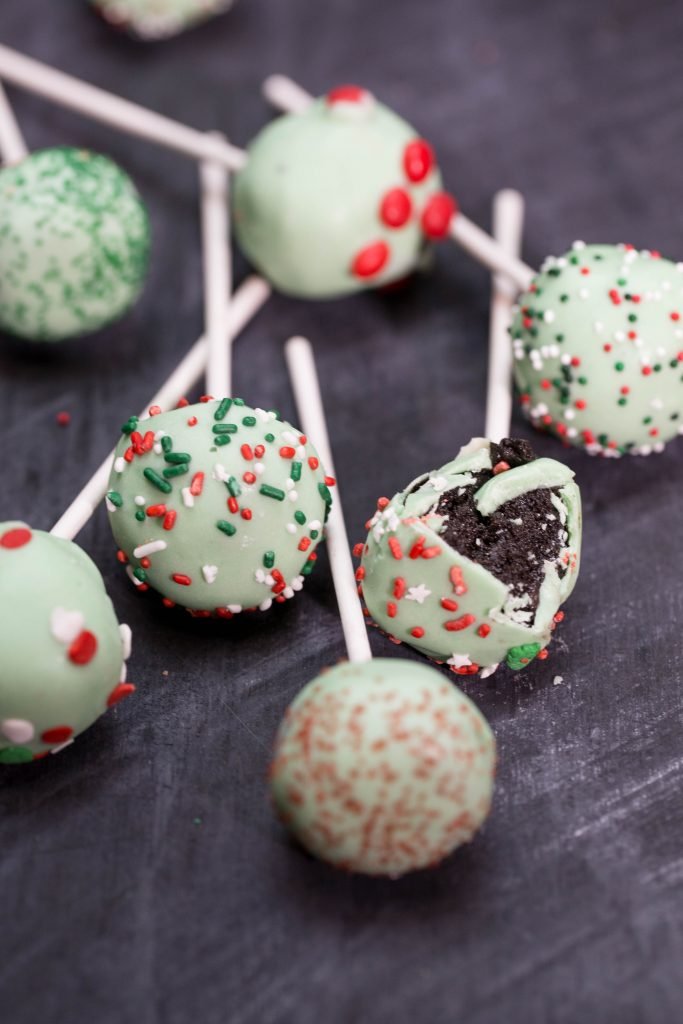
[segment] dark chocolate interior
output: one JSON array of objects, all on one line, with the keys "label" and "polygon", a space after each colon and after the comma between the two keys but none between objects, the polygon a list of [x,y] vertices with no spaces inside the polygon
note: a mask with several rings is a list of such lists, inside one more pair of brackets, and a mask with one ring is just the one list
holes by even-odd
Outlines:
[{"label": "dark chocolate interior", "polygon": [[[544,577],[544,561],[555,561],[563,545],[564,530],[557,510],[551,501],[551,489],[537,489],[504,504],[489,517],[483,517],[478,511],[474,502],[475,492],[494,475],[490,469],[475,473],[476,483],[443,492],[435,509],[446,520],[440,533],[442,539],[461,554],[481,565],[510,587],[516,596],[528,595],[524,610],[537,609],[540,590]],[[511,468],[533,461],[537,458],[529,443],[523,440],[505,438],[498,444],[491,444],[491,462],[494,467],[503,461]]]}]

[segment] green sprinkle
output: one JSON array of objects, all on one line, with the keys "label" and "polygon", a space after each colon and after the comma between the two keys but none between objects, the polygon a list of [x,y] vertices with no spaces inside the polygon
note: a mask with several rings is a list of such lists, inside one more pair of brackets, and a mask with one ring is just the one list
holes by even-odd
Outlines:
[{"label": "green sprinkle", "polygon": [[242,492],[242,488],[237,480],[234,476],[230,476],[226,482],[226,486],[229,492],[232,497],[237,498]]},{"label": "green sprinkle", "polygon": [[316,564],[315,560],[308,560],[301,569],[300,574],[305,577],[309,576],[312,572]]},{"label": "green sprinkle", "polygon": [[624,397],[620,397],[618,400],[618,405],[623,406],[627,405],[627,399]]},{"label": "green sprinkle", "polygon": [[227,414],[233,403],[231,398],[223,398],[220,403],[214,414],[214,419],[217,421],[222,421]]},{"label": "green sprinkle", "polygon": [[555,339],[558,343],[562,343],[564,340],[564,334],[555,334]]},{"label": "green sprinkle", "polygon": [[291,477],[294,482],[298,482],[301,478],[302,466],[301,462],[293,461],[291,468]]},{"label": "green sprinkle", "polygon": [[633,323],[637,322],[637,315],[632,313],[628,315],[628,318],[629,322]]},{"label": "green sprinkle", "polygon": [[228,536],[233,536],[237,531],[236,527],[231,523],[225,520],[219,520],[216,524],[217,528],[222,532]]},{"label": "green sprinkle", "polygon": [[144,477],[154,486],[166,494],[171,493],[173,487],[168,482],[151,468],[145,468],[143,472]]},{"label": "green sprinkle", "polygon": [[588,379],[584,376],[580,376],[578,379],[578,383],[581,385],[587,385],[588,383]]},{"label": "green sprinkle", "polygon": [[165,455],[165,461],[170,464],[176,465],[190,462],[192,457],[189,453],[179,452],[170,452]]},{"label": "green sprinkle", "polygon": [[286,496],[284,491],[280,489],[264,483],[260,488],[260,493],[266,496],[280,501],[284,501]]},{"label": "green sprinkle", "polygon": [[250,415],[243,417],[242,422],[243,426],[251,427],[255,426],[257,422],[256,417]]},{"label": "green sprinkle", "polygon": [[146,582],[147,578],[147,574],[145,570],[141,567],[136,567],[133,571],[133,576],[141,582]]},{"label": "green sprinkle", "polygon": [[273,568],[275,561],[275,552],[271,550],[265,552],[263,558],[263,564],[265,568],[269,569]]},{"label": "green sprinkle", "polygon": [[298,510],[294,514],[295,521],[301,525],[304,525],[306,521],[306,515],[302,511]]},{"label": "green sprinkle", "polygon": [[214,444],[219,447],[227,445],[231,443],[231,439],[229,435],[222,435],[214,438]]},{"label": "green sprinkle", "polygon": [[123,500],[121,494],[115,491],[110,491],[106,494],[108,499],[116,508],[121,508],[123,504]]},{"label": "green sprinkle", "polygon": [[161,439],[161,443],[162,451],[167,455],[172,451],[173,445],[172,438],[168,435],[164,435]]},{"label": "green sprinkle", "polygon": [[233,398],[233,402],[236,406],[240,406],[241,407],[245,406],[245,400],[241,398]]},{"label": "green sprinkle", "polygon": [[129,435],[137,429],[138,424],[139,420],[137,416],[132,416],[123,424],[121,428],[121,432],[127,435]]},{"label": "green sprinkle", "polygon": [[270,443],[271,443],[275,440],[275,436],[271,433],[267,433],[269,434],[266,434],[264,440]]},{"label": "green sprinkle", "polygon": [[310,538],[314,540],[318,538],[319,534],[319,531],[315,530],[311,530],[309,536],[310,534]]},{"label": "green sprinkle", "polygon": [[325,483],[322,482],[318,484],[318,490],[321,496],[327,505],[331,505],[332,501],[332,496],[329,489]]},{"label": "green sprinkle", "polygon": [[140,522],[144,522],[146,518],[145,510],[139,508],[135,513],[135,518]]},{"label": "green sprinkle", "polygon": [[614,364],[614,368],[619,372],[623,371],[624,369],[624,363],[619,361]]},{"label": "green sprinkle", "polygon": [[0,752],[0,763],[5,764],[19,764],[28,763],[33,760],[33,753],[29,748],[23,747],[16,746],[3,748]]},{"label": "green sprinkle", "polygon": [[190,467],[188,463],[183,463],[163,469],[163,476],[168,479],[180,476],[188,472]]},{"label": "green sprinkle", "polygon": [[569,299],[569,295],[565,294],[564,294],[560,296],[560,300],[563,304],[570,300]]},{"label": "green sprinkle", "polygon": [[230,434],[234,434],[237,432],[238,428],[236,424],[215,424],[212,429],[214,434],[221,435]]}]

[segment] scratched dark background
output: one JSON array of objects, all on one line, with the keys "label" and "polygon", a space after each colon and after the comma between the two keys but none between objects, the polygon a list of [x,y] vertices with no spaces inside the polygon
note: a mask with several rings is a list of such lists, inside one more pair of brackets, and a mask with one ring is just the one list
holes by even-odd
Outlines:
[{"label": "scratched dark background", "polygon": [[[312,1024],[317,1021],[575,1024],[579,1021],[666,1024],[680,1019],[683,994],[683,799],[681,440],[658,457],[605,462],[566,452],[583,489],[586,515],[584,570],[551,657],[524,673],[465,683],[497,733],[501,763],[493,814],[477,840],[437,870],[393,882],[338,875],[292,846],[268,809],[265,776],[276,724],[299,687],[345,653],[325,559],[297,600],[270,614],[218,625],[163,611],[154,597],[137,595],[117,566],[104,514],[99,513],[78,538],[102,570],[121,619],[133,624],[135,643],[131,671],[140,691],[57,758],[0,773],[0,1017],[8,1023]],[[282,69],[319,92],[341,81],[362,81],[408,118],[438,147],[446,180],[470,215],[486,226],[495,189],[515,185],[528,197],[525,255],[533,265],[574,241],[631,241],[682,259],[681,142],[683,12],[680,3],[435,0],[241,0],[230,14],[177,40],[147,47],[117,36],[78,1],[1,0],[1,40],[200,128],[220,128],[242,144],[270,117],[258,89],[264,75]],[[366,295],[317,306],[275,297],[236,345],[237,393],[295,416],[281,351],[288,334],[306,333],[315,341],[351,536],[358,539],[376,498],[441,463],[483,426],[489,281],[485,272],[445,246],[432,274],[393,296]],[[202,330],[196,170],[187,160],[10,91],[31,147],[70,142],[107,152],[129,169],[152,209],[155,257],[145,297],[127,319],[92,339],[41,349],[0,338],[1,519],[20,518],[47,529],[112,444],[122,419],[138,409]],[[373,636],[376,654],[413,657]],[[539,452],[561,456],[556,442],[539,438]],[[60,409],[73,415],[66,429],[54,422]]]}]

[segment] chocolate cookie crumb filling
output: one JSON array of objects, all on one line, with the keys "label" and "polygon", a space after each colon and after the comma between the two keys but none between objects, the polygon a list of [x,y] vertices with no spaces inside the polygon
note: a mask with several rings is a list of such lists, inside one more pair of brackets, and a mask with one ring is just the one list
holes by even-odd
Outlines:
[{"label": "chocolate cookie crumb filling", "polygon": [[489,517],[482,517],[474,502],[474,494],[497,472],[504,472],[532,461],[537,457],[528,442],[518,439],[505,439],[498,444],[490,444],[492,469],[475,473],[475,484],[447,491],[442,494],[435,509],[436,513],[446,518],[440,533],[443,540],[462,555],[481,565],[509,587],[516,598],[526,598],[522,606],[534,611],[538,606],[540,589],[544,579],[544,562],[555,562],[565,543],[565,530],[551,496],[559,490],[537,489],[507,502]]}]

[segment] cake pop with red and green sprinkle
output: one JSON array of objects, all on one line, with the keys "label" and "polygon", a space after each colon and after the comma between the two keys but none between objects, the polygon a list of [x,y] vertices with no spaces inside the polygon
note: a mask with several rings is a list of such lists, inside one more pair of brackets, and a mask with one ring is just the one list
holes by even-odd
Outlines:
[{"label": "cake pop with red and green sprinkle", "polygon": [[398,641],[406,642],[435,661],[447,664],[455,674],[489,676],[502,661],[513,670],[521,669],[546,649],[563,603],[572,592],[578,574],[581,538],[581,501],[572,470],[554,459],[537,458],[526,441],[505,439],[498,444],[475,438],[449,464],[419,477],[391,499],[380,499],[365,544],[357,546],[361,561],[358,577],[369,613],[376,624]]},{"label": "cake pop with red and green sprinkle", "polygon": [[429,242],[445,236],[455,207],[451,197],[444,193],[433,149],[410,125],[359,86],[348,85],[334,89],[302,110],[278,119],[261,131],[248,147],[246,165],[236,175],[234,191],[234,225],[238,242],[249,259],[280,291],[305,298],[329,298],[387,284],[410,275],[422,262]]},{"label": "cake pop with red and green sprinkle", "polygon": [[113,27],[122,30],[139,39],[147,41],[162,40],[176,35],[206,20],[227,10],[232,6],[233,0],[89,0],[93,7]]},{"label": "cake pop with red and green sprinkle", "polygon": [[58,147],[35,152],[14,165],[0,169],[0,330],[34,341],[55,342],[96,331],[123,315],[139,297],[147,272],[150,236],[147,211],[130,177],[107,157],[71,147]]},{"label": "cake pop with red and green sprinkle", "polygon": [[0,649],[3,664],[0,673],[0,764],[22,764],[61,750],[109,709],[136,689],[126,678],[126,661],[130,653],[130,629],[119,625],[99,571],[85,553],[73,542],[31,528],[20,522],[0,523]]},{"label": "cake pop with red and green sprinkle", "polygon": [[683,263],[676,264],[651,251],[639,251],[631,246],[586,245],[578,241],[564,256],[548,258],[528,290],[521,295],[511,331],[515,358],[515,374],[524,411],[535,425],[591,453],[616,456],[627,453],[646,454],[657,451],[683,430]]},{"label": "cake pop with red and green sprinkle", "polygon": [[115,455],[107,499],[110,524],[131,581],[140,589],[157,589],[167,605],[179,604],[197,615],[228,617],[247,609],[265,610],[294,596],[313,568],[335,482],[327,475],[313,446],[299,430],[278,418],[275,412],[247,406],[241,398],[205,399],[193,406],[185,405],[164,414],[154,408],[150,420],[140,421],[135,416],[125,423]]}]

